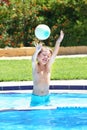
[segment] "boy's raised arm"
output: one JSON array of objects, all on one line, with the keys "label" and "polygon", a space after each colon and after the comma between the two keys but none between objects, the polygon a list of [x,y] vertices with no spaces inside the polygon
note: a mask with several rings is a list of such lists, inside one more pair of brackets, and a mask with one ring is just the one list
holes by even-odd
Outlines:
[{"label": "boy's raised arm", "polygon": [[57,56],[59,50],[60,44],[62,41],[64,37],[64,34],[62,30],[60,31],[60,35],[56,42],[52,56],[50,60],[50,63],[54,63],[52,62],[54,61],[56,56]]},{"label": "boy's raised arm", "polygon": [[32,57],[32,66],[33,68],[36,64],[37,57],[39,52],[41,51],[42,45],[43,44],[35,44],[36,49]]}]

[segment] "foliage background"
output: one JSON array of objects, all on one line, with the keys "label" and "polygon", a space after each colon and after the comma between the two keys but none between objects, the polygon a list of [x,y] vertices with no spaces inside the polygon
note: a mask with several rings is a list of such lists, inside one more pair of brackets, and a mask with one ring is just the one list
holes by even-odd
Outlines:
[{"label": "foliage background", "polygon": [[27,47],[28,46],[33,46],[33,41],[37,41],[34,34],[34,30],[37,25],[42,23],[46,24],[50,27],[51,31],[51,35],[50,35],[49,39],[48,39],[44,41],[46,45],[53,46],[54,46],[54,44],[59,35],[59,33],[61,29],[64,30],[65,36],[65,37],[61,45],[62,46],[78,46],[87,45],[87,4],[86,0],[41,0],[1,0],[0,3],[0,48],[3,48],[7,46],[12,47],[18,47],[22,45]]}]

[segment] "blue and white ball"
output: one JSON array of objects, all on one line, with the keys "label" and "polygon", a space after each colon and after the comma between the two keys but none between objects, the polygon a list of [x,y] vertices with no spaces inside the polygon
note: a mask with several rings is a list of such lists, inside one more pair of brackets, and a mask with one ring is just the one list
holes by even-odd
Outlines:
[{"label": "blue and white ball", "polygon": [[45,24],[42,24],[38,25],[35,29],[35,36],[40,40],[45,40],[49,38],[51,32],[50,28],[46,25]]}]

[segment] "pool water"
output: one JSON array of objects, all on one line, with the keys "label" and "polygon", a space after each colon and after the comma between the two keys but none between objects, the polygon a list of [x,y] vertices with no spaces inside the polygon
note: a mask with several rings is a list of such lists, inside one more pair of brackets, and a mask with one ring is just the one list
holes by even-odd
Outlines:
[{"label": "pool water", "polygon": [[0,113],[0,130],[87,130],[87,108],[56,108],[58,109],[50,110],[39,110],[23,111],[4,111]]},{"label": "pool water", "polygon": [[[41,109],[31,110],[25,109],[31,107],[30,106],[31,94],[29,93],[10,93],[2,94],[4,93],[0,94],[0,130],[87,130],[87,94],[83,94],[67,93],[60,93],[62,94],[56,93],[52,93],[50,96],[50,105],[57,106],[55,109]],[[21,109],[19,110],[13,110],[13,108],[19,108]],[[23,110],[20,108],[26,108]],[[7,108],[9,109],[4,109]],[[44,106],[42,107],[44,108]]]},{"label": "pool water", "polygon": [[[72,106],[77,107],[87,107],[87,94],[67,93],[51,93],[50,96],[50,101],[49,105],[51,106],[66,107],[74,107]],[[0,109],[11,108],[29,108],[30,106],[31,97],[31,93],[1,93],[0,96]]]}]

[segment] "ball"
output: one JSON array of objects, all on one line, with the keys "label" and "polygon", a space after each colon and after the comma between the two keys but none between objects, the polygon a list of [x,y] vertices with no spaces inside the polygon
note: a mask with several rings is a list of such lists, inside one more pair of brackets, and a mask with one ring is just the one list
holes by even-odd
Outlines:
[{"label": "ball", "polygon": [[51,31],[49,27],[47,25],[43,24],[39,24],[35,29],[35,36],[40,40],[45,40],[49,38]]}]

